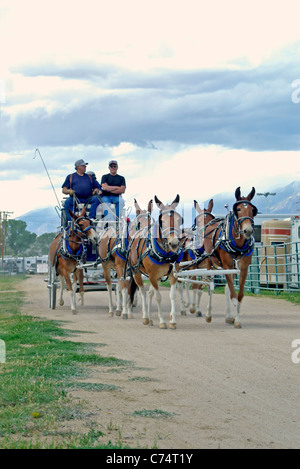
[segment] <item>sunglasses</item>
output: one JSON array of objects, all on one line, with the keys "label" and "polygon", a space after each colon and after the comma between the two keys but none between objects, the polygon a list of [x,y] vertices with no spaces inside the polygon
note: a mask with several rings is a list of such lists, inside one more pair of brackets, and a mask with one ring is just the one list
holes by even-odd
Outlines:
[{"label": "sunglasses", "polygon": [[116,168],[118,166],[113,164],[109,166],[112,168]]}]

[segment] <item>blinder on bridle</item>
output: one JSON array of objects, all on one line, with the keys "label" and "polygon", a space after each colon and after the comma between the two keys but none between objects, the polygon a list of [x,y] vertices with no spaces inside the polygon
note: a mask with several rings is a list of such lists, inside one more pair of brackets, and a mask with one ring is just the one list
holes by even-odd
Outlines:
[{"label": "blinder on bridle", "polygon": [[[252,204],[249,200],[238,200],[233,206],[233,210],[234,214],[237,219],[239,224],[246,219],[250,219],[252,224],[254,225],[254,221],[253,218],[257,215],[258,211],[257,207]],[[237,209],[238,205],[241,205],[239,204],[250,205],[252,208],[252,217],[247,217],[238,218]]]},{"label": "blinder on bridle", "polygon": [[204,211],[203,213],[199,213],[195,218],[194,221],[194,225],[197,226],[198,219],[203,216],[203,217],[208,216],[208,215],[212,217],[212,219],[215,219],[215,216],[210,212]]},{"label": "blinder on bridle", "polygon": [[[161,230],[163,235],[165,235],[165,233],[167,230],[168,229],[162,230],[162,217],[167,214],[170,218],[175,214],[178,216],[179,220],[179,226],[180,226],[184,223],[184,219],[183,218],[179,213],[172,209],[168,209],[170,210],[164,210],[160,213],[158,221],[159,223],[159,227]],[[181,230],[178,228],[173,227],[168,234],[172,233],[176,233],[179,234]]]},{"label": "blinder on bridle", "polygon": [[93,228],[95,228],[94,227],[93,223],[90,223],[90,225],[83,229],[82,228],[78,222],[82,220],[86,220],[90,221],[91,220],[87,217],[81,216],[74,221],[74,226],[76,230],[77,232],[78,230],[81,234],[85,235],[87,231]]}]

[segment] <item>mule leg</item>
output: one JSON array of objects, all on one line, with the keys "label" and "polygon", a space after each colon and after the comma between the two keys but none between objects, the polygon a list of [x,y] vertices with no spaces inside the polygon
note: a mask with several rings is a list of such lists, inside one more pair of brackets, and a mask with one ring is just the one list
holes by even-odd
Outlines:
[{"label": "mule leg", "polygon": [[103,268],[103,272],[106,283],[108,294],[109,309],[108,314],[111,317],[115,316],[114,315],[113,303],[112,294],[111,274],[111,270],[109,266],[106,264],[102,264]]},{"label": "mule leg", "polygon": [[77,273],[76,271],[76,277],[73,277],[76,278],[77,276],[77,279],[79,283],[79,303],[82,307],[84,304],[84,295],[83,278],[83,271],[82,269],[78,269]]},{"label": "mule leg", "polygon": [[[196,302],[197,292],[198,286],[196,284],[192,284],[192,300],[189,305],[189,307],[190,313],[194,314],[196,311]],[[195,280],[195,277],[194,278]]]},{"label": "mule leg", "polygon": [[176,281],[173,283],[171,280],[170,295],[171,307],[170,320],[169,325],[171,329],[176,329]]},{"label": "mule leg", "polygon": [[124,319],[128,319],[128,297],[127,286],[123,287],[121,291],[122,295],[123,308],[122,309],[122,318]]},{"label": "mule leg", "polygon": [[211,322],[212,314],[212,301],[213,291],[210,285],[209,284],[208,297],[208,303],[206,317],[206,322],[210,323]]},{"label": "mule leg", "polygon": [[188,308],[189,307],[191,303],[190,296],[190,284],[187,280],[187,282],[185,282],[186,297],[185,306]]},{"label": "mule leg", "polygon": [[225,322],[229,324],[233,324],[234,320],[231,315],[231,303],[234,309],[234,316],[235,318],[237,313],[238,315],[238,302],[236,293],[234,287],[233,280],[233,276],[231,275],[226,275],[226,279],[227,283],[225,288],[226,304],[226,317]]},{"label": "mule leg", "polygon": [[121,288],[120,281],[118,281],[116,285],[116,314],[117,316],[121,316],[122,312],[122,299]]},{"label": "mule leg", "polygon": [[112,287],[111,283],[109,284],[107,284],[108,295],[109,307],[108,315],[111,317],[115,316],[114,315],[113,307],[112,292]]},{"label": "mule leg", "polygon": [[203,286],[200,285],[197,289],[196,291],[197,293],[196,310],[196,316],[198,317],[202,317],[202,314],[200,306],[202,294],[203,294]]},{"label": "mule leg", "polygon": [[147,316],[149,320],[149,324],[153,325],[152,316],[152,300],[153,296],[155,293],[155,291],[151,283],[148,291],[148,295],[147,312]]},{"label": "mule leg", "polygon": [[147,306],[146,296],[146,292],[141,274],[139,273],[138,273],[133,276],[134,277],[134,281],[138,287],[140,293],[142,305],[142,321],[144,325],[153,325],[153,324],[152,320],[150,323],[150,317],[148,313]]},{"label": "mule leg", "polygon": [[226,309],[225,316],[226,314],[225,321],[225,322],[229,324],[233,324],[234,321],[231,315],[231,305],[230,290],[228,285],[226,282],[225,291]]},{"label": "mule leg", "polygon": [[167,327],[161,308],[161,295],[158,288],[153,287],[153,290],[157,304],[158,312],[159,323],[159,327],[162,329],[167,329]]},{"label": "mule leg", "polygon": [[63,276],[61,275],[59,275],[60,285],[60,292],[59,301],[59,305],[62,306],[64,305],[63,295],[65,286],[65,281]]},{"label": "mule leg", "polygon": [[244,286],[247,278],[248,272],[248,267],[251,261],[251,259],[245,259],[243,264],[241,261],[240,277],[239,278],[239,291],[237,299],[237,303],[235,307],[235,314],[234,327],[237,328],[241,328],[240,315],[239,317],[240,312],[241,302],[244,296]]},{"label": "mule leg", "polygon": [[70,298],[71,310],[73,314],[77,314],[76,307],[75,293],[76,291],[76,284],[75,286],[75,291],[71,282],[70,275],[66,275],[65,278],[67,286],[69,297]]},{"label": "mule leg", "polygon": [[178,289],[180,301],[180,307],[181,315],[186,315],[185,304],[184,305],[183,290],[184,292],[183,284],[182,282],[178,282]]},{"label": "mule leg", "polygon": [[147,311],[147,304],[146,297],[146,293],[144,285],[140,285],[139,288],[141,298],[142,306],[142,316],[143,324],[146,325],[153,325],[153,321],[151,320],[150,322],[150,317]]}]

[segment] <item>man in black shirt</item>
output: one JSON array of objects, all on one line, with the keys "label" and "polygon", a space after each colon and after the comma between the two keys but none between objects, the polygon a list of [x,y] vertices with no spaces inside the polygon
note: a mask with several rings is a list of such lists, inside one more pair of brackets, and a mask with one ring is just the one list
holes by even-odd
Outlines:
[{"label": "man in black shirt", "polygon": [[[103,204],[115,204],[116,217],[119,218],[121,212],[124,207],[125,203],[122,196],[126,189],[126,185],[125,178],[117,173],[118,169],[118,162],[112,159],[109,163],[109,168],[110,172],[102,176],[101,180],[102,196],[101,196]],[[111,218],[109,211],[107,219]]]}]

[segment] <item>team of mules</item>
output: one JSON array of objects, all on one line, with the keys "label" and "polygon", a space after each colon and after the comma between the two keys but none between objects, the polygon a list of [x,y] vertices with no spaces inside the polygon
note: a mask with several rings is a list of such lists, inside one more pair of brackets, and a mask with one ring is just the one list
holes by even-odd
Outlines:
[{"label": "team of mules", "polygon": [[[153,218],[153,200],[149,201],[147,209],[142,210],[135,199],[136,216],[133,221],[126,220],[118,224],[118,230],[111,226],[106,227],[97,233],[93,224],[86,215],[84,208],[79,215],[71,214],[73,222],[70,228],[57,236],[50,245],[49,259],[61,281],[61,294],[59,303],[63,305],[63,281],[65,280],[70,297],[72,311],[76,313],[75,291],[79,280],[79,292],[83,304],[83,277],[81,267],[85,261],[85,242],[97,243],[99,261],[102,265],[109,296],[109,315],[114,316],[111,280],[111,269],[116,270],[118,281],[116,314],[126,318],[132,318],[132,304],[137,289],[140,293],[143,323],[153,325],[151,310],[153,295],[156,300],[160,328],[167,328],[161,305],[161,295],[159,289],[159,282],[168,278],[170,282],[170,296],[171,308],[169,316],[169,328],[176,329],[176,286],[177,280],[174,274],[182,269],[213,269],[220,268],[226,270],[235,268],[239,270],[239,292],[235,292],[233,274],[226,275],[226,323],[234,323],[234,327],[241,328],[240,315],[240,305],[244,295],[244,287],[254,247],[254,218],[258,210],[251,202],[255,193],[254,187],[247,196],[242,196],[239,186],[235,192],[236,200],[230,212],[223,217],[215,218],[212,213],[213,199],[209,201],[207,209],[201,209],[197,201],[193,202],[197,213],[193,227],[187,230],[183,230],[183,219],[177,208],[181,199],[178,194],[171,204],[162,203],[155,195],[154,200],[159,210],[157,217]],[[199,297],[189,304],[190,311],[200,315],[199,304],[204,284],[194,282],[192,292]],[[212,301],[210,293],[205,321],[211,322]],[[145,276],[150,281],[147,296],[144,284]],[[74,282],[72,286],[70,277],[72,273]],[[231,315],[231,303],[233,307],[233,319]]]}]

